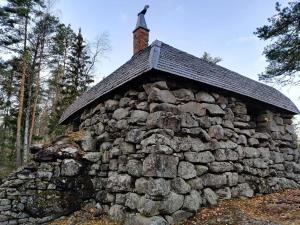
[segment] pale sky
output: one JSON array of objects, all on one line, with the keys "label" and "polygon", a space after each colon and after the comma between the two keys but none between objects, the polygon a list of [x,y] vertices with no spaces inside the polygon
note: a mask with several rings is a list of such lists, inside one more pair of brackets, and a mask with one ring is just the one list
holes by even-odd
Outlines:
[{"label": "pale sky", "polygon": [[[257,27],[267,24],[267,18],[272,16],[275,12],[275,0],[160,0],[58,0],[55,6],[56,12],[64,23],[70,23],[75,30],[81,27],[84,36],[91,41],[98,35],[104,32],[108,33],[112,49],[97,66],[97,82],[112,72],[132,57],[132,32],[136,24],[137,14],[146,4],[151,5],[145,17],[150,31],[150,43],[157,39],[196,56],[201,56],[205,50],[212,55],[221,57],[223,60],[220,65],[253,79],[258,80],[258,74],[264,71],[266,61],[262,54],[266,42],[259,40],[253,33]],[[300,92],[299,87],[289,87],[281,88],[275,87],[287,95],[300,109]],[[289,0],[280,0],[281,5],[286,5]]]}]

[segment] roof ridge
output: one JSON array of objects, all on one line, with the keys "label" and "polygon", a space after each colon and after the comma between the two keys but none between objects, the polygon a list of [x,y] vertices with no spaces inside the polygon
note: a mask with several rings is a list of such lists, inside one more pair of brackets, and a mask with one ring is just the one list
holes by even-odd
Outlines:
[{"label": "roof ridge", "polygon": [[160,53],[162,42],[156,39],[156,40],[152,42],[151,47],[150,53],[149,56],[149,64],[151,69],[156,69],[159,59],[160,55]]}]

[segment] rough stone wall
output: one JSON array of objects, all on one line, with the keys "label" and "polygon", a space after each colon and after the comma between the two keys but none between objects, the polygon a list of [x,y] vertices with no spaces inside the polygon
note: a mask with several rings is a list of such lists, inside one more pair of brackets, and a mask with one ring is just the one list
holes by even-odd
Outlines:
[{"label": "rough stone wall", "polygon": [[177,223],[191,216],[201,207],[217,204],[219,200],[242,196],[251,197],[256,194],[263,194],[286,188],[300,187],[300,153],[296,146],[296,136],[293,129],[291,115],[276,111],[257,109],[246,102],[228,94],[207,91],[191,87],[175,86],[164,81],[143,84],[122,94],[115,95],[94,107],[87,110],[81,115],[80,130],[85,131],[85,137],[76,145],[60,140],[34,154],[34,165],[29,166],[11,176],[0,188],[0,224],[37,224],[78,209],[83,202],[87,201],[91,202],[114,219],[124,220],[126,224],[146,225],[155,224],[170,224]]},{"label": "rough stone wall", "polygon": [[[95,160],[89,173],[93,177],[96,191],[96,201],[100,202],[106,209],[111,217],[120,220],[129,215],[128,224],[155,224],[176,223],[189,217],[202,206],[215,205],[219,200],[242,196],[251,197],[256,194],[263,194],[290,187],[299,187],[300,181],[300,169],[299,152],[296,148],[296,136],[294,132],[290,115],[268,110],[259,110],[232,96],[226,96],[216,92],[208,92],[198,89],[187,89],[179,86],[170,88],[165,81],[145,84],[140,88],[128,91],[123,96],[117,95],[82,114],[80,129],[89,130],[96,144],[85,157]],[[99,154],[99,158],[93,157]]]},{"label": "rough stone wall", "polygon": [[67,215],[76,210],[79,210],[83,201],[94,196],[94,189],[90,178],[87,174],[86,165],[86,161],[82,157],[81,147],[67,138],[61,138],[49,146],[42,149],[35,148],[34,151],[40,150],[34,155],[32,162],[28,165],[20,169],[4,180],[0,187],[0,225],[15,224],[27,224],[33,225],[45,223],[61,216]]}]

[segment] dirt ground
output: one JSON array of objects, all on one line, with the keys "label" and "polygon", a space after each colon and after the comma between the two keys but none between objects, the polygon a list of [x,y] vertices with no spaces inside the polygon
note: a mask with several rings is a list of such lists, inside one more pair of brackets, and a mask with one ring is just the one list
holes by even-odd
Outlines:
[{"label": "dirt ground", "polygon": [[[223,201],[215,207],[202,209],[192,218],[181,225],[300,225],[300,189],[296,189],[294,190],[287,190],[280,192],[262,196],[255,197],[250,199],[236,199]],[[106,219],[84,220],[74,217],[74,216],[63,220],[52,223],[52,225],[73,225],[77,224],[84,225],[119,225]]]},{"label": "dirt ground", "polygon": [[300,225],[300,188],[295,190],[285,190],[285,191],[248,199],[236,199],[224,201],[214,208],[205,208],[199,211],[196,216],[183,225],[216,225],[214,224],[223,225],[266,225],[268,224],[273,225],[277,224],[284,225]]}]

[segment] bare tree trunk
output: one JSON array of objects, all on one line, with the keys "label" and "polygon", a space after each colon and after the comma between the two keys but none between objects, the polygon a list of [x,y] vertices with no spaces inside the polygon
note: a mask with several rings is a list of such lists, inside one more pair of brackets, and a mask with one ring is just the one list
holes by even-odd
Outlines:
[{"label": "bare tree trunk", "polygon": [[24,31],[25,29],[24,38],[23,56],[22,69],[22,75],[20,84],[19,103],[19,107],[17,121],[16,141],[16,166],[20,166],[22,165],[22,161],[21,136],[22,120],[23,114],[24,98],[25,90],[25,86],[27,67],[27,62],[28,58],[27,51],[27,36],[28,22],[28,18],[26,15]]},{"label": "bare tree trunk", "polygon": [[25,119],[24,135],[23,154],[23,159],[24,163],[27,163],[29,158],[29,154],[30,138],[29,139],[30,133],[30,119],[32,114],[31,113],[32,94],[33,84],[33,80],[35,76],[36,72],[36,65],[38,54],[38,53],[40,46],[40,37],[38,36],[32,63],[31,68],[31,70],[28,79],[28,95],[26,108]]},{"label": "bare tree trunk", "polygon": [[36,112],[38,100],[40,88],[40,74],[41,70],[42,60],[44,49],[44,40],[42,40],[41,49],[39,60],[38,69],[37,71],[36,84],[34,96],[34,101],[32,111],[32,117],[30,129],[29,134],[29,145],[31,145],[32,141],[33,133],[35,125]]}]

